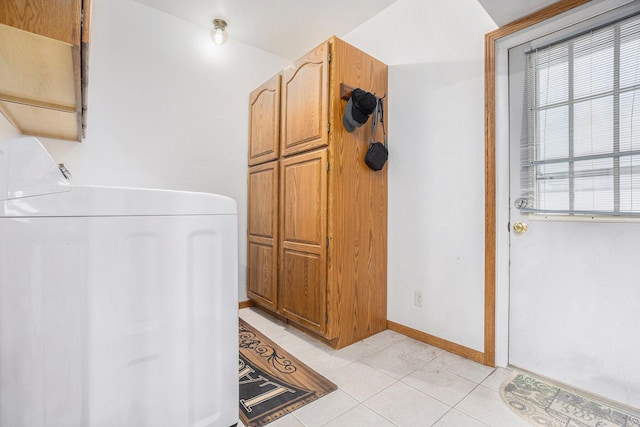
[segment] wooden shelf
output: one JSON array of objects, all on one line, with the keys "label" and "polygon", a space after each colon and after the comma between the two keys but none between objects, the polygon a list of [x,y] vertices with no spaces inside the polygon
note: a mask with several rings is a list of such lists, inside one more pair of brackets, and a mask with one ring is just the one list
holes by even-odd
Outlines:
[{"label": "wooden shelf", "polygon": [[[0,111],[22,134],[80,141],[83,137],[83,125],[86,115],[87,67],[90,0],[7,0],[0,2],[0,97]],[[85,12],[85,23],[81,22],[83,7]]]}]

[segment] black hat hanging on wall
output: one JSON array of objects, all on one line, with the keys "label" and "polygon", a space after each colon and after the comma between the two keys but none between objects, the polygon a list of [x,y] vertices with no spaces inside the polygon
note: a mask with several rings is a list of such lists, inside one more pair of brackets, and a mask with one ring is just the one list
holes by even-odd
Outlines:
[{"label": "black hat hanging on wall", "polygon": [[[383,98],[377,99],[376,97],[376,105],[374,110],[372,119],[371,136],[369,147],[365,156],[365,162],[369,168],[375,171],[379,171],[383,168],[388,158],[387,136],[384,124],[384,117]],[[378,121],[381,124],[383,132],[383,138],[384,144],[380,142],[375,142]]]},{"label": "black hat hanging on wall", "polygon": [[377,105],[377,100],[376,96],[359,88],[355,88],[352,92],[347,104],[343,117],[343,125],[348,132],[354,132],[356,128],[360,127],[366,123],[369,117],[374,111]]}]

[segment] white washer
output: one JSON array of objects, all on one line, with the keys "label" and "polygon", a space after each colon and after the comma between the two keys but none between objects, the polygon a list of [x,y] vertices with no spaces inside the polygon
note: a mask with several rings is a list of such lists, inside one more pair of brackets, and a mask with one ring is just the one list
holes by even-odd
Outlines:
[{"label": "white washer", "polygon": [[171,427],[194,426],[229,427],[238,423],[238,385],[237,208],[234,200],[220,195],[171,191],[70,185],[36,138],[21,138],[0,143],[0,425],[15,427],[121,427]]}]

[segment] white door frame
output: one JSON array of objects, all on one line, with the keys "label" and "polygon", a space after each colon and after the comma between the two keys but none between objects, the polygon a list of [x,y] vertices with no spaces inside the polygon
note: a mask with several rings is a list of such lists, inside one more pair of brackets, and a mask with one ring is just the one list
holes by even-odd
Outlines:
[{"label": "white door frame", "polygon": [[[524,19],[508,25],[488,34],[486,40],[487,44],[494,43],[494,83],[495,87],[494,102],[495,110],[491,112],[487,106],[487,127],[495,119],[495,125],[493,137],[490,132],[486,132],[487,159],[494,155],[495,165],[493,176],[495,187],[495,205],[491,206],[491,200],[487,201],[487,211],[494,207],[495,223],[487,225],[487,230],[494,226],[495,234],[495,286],[494,290],[495,318],[495,366],[507,367],[509,363],[509,264],[510,258],[509,243],[510,233],[508,229],[509,213],[509,99],[508,52],[510,48],[590,18],[634,1],[635,0],[593,0],[584,4],[570,0],[564,0]],[[488,200],[490,196],[491,182],[487,178],[486,194]],[[487,217],[489,222],[493,216],[489,211]],[[496,147],[493,153],[488,152],[492,147]],[[486,278],[492,275],[487,271]],[[485,324],[485,330],[491,330]],[[491,265],[485,267],[490,271]],[[489,165],[487,173],[491,173]],[[489,261],[493,258],[486,256]],[[531,23],[526,23],[527,18]]]}]

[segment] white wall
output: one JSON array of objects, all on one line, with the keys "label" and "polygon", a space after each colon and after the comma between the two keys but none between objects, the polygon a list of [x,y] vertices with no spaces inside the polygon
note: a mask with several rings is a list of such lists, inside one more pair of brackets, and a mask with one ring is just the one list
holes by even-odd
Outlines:
[{"label": "white wall", "polygon": [[[479,351],[484,350],[484,35],[497,27],[476,0],[400,0],[344,37],[346,41],[389,64],[389,133],[390,155],[389,166],[388,319]],[[423,291],[424,303],[422,309],[414,305],[414,290]]]},{"label": "white wall", "polygon": [[73,175],[72,183],[159,188],[218,193],[232,197],[237,201],[239,212],[240,300],[246,299],[246,250],[248,95],[250,91],[284,67],[289,61],[233,40],[232,33],[228,43],[222,47],[214,46],[209,37],[208,29],[191,24],[131,0],[94,0],[93,5],[89,74],[88,127],[87,138],[80,144],[66,141],[42,140],[56,161],[64,163]]},{"label": "white wall", "polygon": [[[390,145],[389,182],[389,281],[388,319],[478,350],[483,351],[484,264],[483,167],[483,35],[496,26],[475,0],[400,0],[343,38],[390,65],[389,102]],[[43,141],[56,161],[65,163],[74,175],[73,183],[163,188],[220,193],[236,198],[240,213],[240,299],[246,299],[246,168],[248,120],[248,92],[291,62],[232,40],[217,51],[208,38],[209,31],[130,0],[94,0],[90,57],[88,135],[83,143],[48,140]],[[424,292],[424,308],[413,306],[414,289]]]}]

